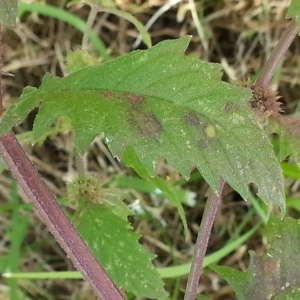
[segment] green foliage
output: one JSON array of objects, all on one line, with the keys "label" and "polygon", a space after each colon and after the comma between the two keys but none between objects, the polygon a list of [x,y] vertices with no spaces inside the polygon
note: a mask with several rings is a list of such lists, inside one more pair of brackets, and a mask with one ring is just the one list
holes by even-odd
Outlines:
[{"label": "green foliage", "polygon": [[86,67],[94,65],[100,63],[99,58],[94,57],[94,56],[85,50],[78,49],[68,53],[66,59],[67,63],[66,70],[69,72],[74,72]]},{"label": "green foliage", "polygon": [[[299,27],[300,25],[300,1],[298,0],[292,0],[290,5],[288,9],[288,11],[286,17],[289,18],[294,18],[297,24]],[[300,30],[298,26],[298,35],[299,34],[300,36]]]},{"label": "green foliage", "polygon": [[300,255],[300,232],[299,221],[291,218],[287,218],[281,221],[271,216],[266,228],[266,236],[270,247],[267,254],[260,257],[252,252],[250,254],[251,258],[249,267],[247,272],[241,272],[227,267],[219,266],[210,267],[215,271],[229,283],[233,288],[239,300],[275,299],[299,299],[300,295],[300,279],[299,275]]},{"label": "green foliage", "polygon": [[[112,186],[116,186],[120,188],[131,189],[145,193],[153,195],[161,199],[170,199],[169,196],[156,186],[156,183],[151,180],[139,178],[140,177],[125,175],[115,176],[109,183]],[[171,183],[169,185],[172,190],[172,193],[176,194],[175,197],[178,198],[181,203],[187,205],[185,206],[194,207],[196,203],[196,198],[195,200],[196,193],[187,189],[182,188],[178,183],[182,180]],[[151,175],[150,178],[154,178]]]},{"label": "green foliage", "polygon": [[[68,57],[69,70],[75,73],[65,78],[56,78],[46,75],[39,89],[26,88],[17,103],[11,107],[0,122],[0,135],[10,130],[12,126],[21,122],[33,108],[40,107],[33,129],[32,142],[39,142],[61,130],[50,126],[59,118],[69,131],[69,120],[75,130],[77,150],[82,154],[96,135],[104,130],[107,144],[113,155],[123,160],[128,167],[132,167],[139,175],[161,190],[177,207],[187,233],[187,226],[179,195],[169,183],[154,175],[158,160],[164,158],[184,176],[189,177],[191,168],[195,165],[213,189],[217,190],[218,181],[221,176],[246,199],[248,195],[248,184],[253,183],[258,186],[258,194],[267,204],[278,204],[283,213],[285,209],[282,174],[266,135],[259,129],[247,103],[252,94],[248,90],[221,82],[221,70],[219,65],[202,62],[195,58],[182,56],[188,44],[188,37],[174,41],[164,42],[147,51],[137,51],[104,64],[83,69],[85,65],[94,65],[98,61],[79,50]],[[127,291],[134,293],[137,297],[160,298],[166,297],[162,281],[151,262],[155,256],[150,254],[138,243],[139,235],[133,233],[127,219],[132,213],[122,200],[125,196],[119,189],[104,189],[95,177],[79,178],[68,189],[69,198],[77,201],[78,207],[74,220],[75,226],[116,283]],[[287,218],[283,222],[272,217],[266,228],[267,238],[271,246],[267,254],[259,257],[251,252],[250,266],[246,273],[215,265],[213,269],[226,279],[235,290],[240,300],[265,299],[295,299],[300,297],[300,282],[298,269],[300,262],[299,221]],[[279,161],[291,156],[300,167],[299,119],[282,119],[278,122],[271,120],[267,132],[279,134]],[[13,210],[12,222],[20,224],[10,232],[12,246],[6,262],[7,271],[18,271],[18,256],[29,220],[18,210]],[[20,3],[19,8],[57,17],[85,32],[87,24],[54,7]],[[151,47],[151,39],[142,24],[130,14],[116,9],[113,1],[87,1],[111,7],[103,10],[129,20],[140,31],[146,44]],[[14,25],[17,14],[17,0],[0,0],[0,24]],[[300,25],[300,1],[292,0],[287,15]],[[104,59],[109,59],[105,46],[91,30],[89,37]],[[11,300],[17,298],[17,281],[9,279]],[[299,170],[283,164],[288,175],[299,179]],[[299,209],[298,202],[291,198],[289,206]],[[196,299],[207,299],[204,295]]]},{"label": "green foliage", "polygon": [[17,0],[0,0],[0,24],[3,25],[13,25],[16,23],[17,13],[18,12],[17,7]]},{"label": "green foliage", "polygon": [[[21,15],[26,12],[32,12],[51,17],[55,18],[69,24],[75,28],[80,32],[85,33],[86,29],[87,29],[86,22],[74,14],[70,13],[62,8],[45,4],[46,3],[28,3],[20,1],[18,2],[19,14]],[[106,48],[103,42],[93,30],[89,30],[87,34],[91,43],[92,43],[101,56],[102,60],[109,60],[110,56],[107,53]]]},{"label": "green foliage", "polygon": [[128,21],[134,25],[139,32],[141,36],[143,41],[147,46],[148,48],[152,46],[151,38],[150,35],[144,25],[135,17],[131,14],[123,10],[120,10],[116,8],[116,2],[113,0],[74,0],[69,3],[71,5],[78,3],[86,3],[91,5],[92,9],[98,9],[96,10],[101,11],[118,16]]},{"label": "green foliage", "polygon": [[150,176],[146,169],[136,155],[134,151],[131,147],[127,147],[124,152],[123,157],[124,162],[128,167],[132,167],[137,173],[141,177],[147,180],[155,185],[155,187],[160,189],[165,196],[171,200],[173,204],[177,207],[179,214],[183,222],[184,229],[186,237],[188,233],[188,229],[184,211],[181,204],[181,199],[177,196],[180,196],[174,190],[173,186],[168,182],[159,177],[155,176]]},{"label": "green foliage", "polygon": [[146,51],[136,51],[114,60],[78,71],[65,78],[57,78],[46,75],[39,90],[26,89],[18,102],[10,108],[0,123],[0,134],[6,132],[14,125],[21,122],[33,107],[40,106],[33,130],[33,142],[37,142],[58,116],[65,115],[69,116],[75,131],[76,145],[79,152],[83,153],[96,135],[104,130],[108,147],[115,157],[122,158],[125,148],[130,145],[150,176],[154,173],[159,158],[163,157],[184,176],[188,178],[192,166],[196,166],[210,186],[216,191],[220,175],[246,199],[248,195],[248,183],[255,183],[258,187],[258,196],[269,204],[277,203],[284,213],[285,203],[281,170],[268,139],[258,126],[252,113],[248,107],[247,101],[251,96],[251,92],[243,88],[230,85],[221,81],[221,65],[203,62],[195,58],[182,56],[189,43],[189,38],[185,37],[177,40],[163,42]]},{"label": "green foliage", "polygon": [[[76,147],[81,155],[99,132],[105,132],[107,145],[114,156],[123,160],[128,167],[132,167],[139,175],[161,190],[177,207],[187,233],[187,225],[179,196],[168,182],[154,175],[158,160],[164,158],[188,179],[192,166],[196,167],[213,189],[217,190],[218,181],[221,176],[245,198],[248,198],[248,185],[253,182],[258,188],[258,194],[268,205],[278,204],[284,214],[285,203],[281,170],[266,136],[258,127],[247,103],[251,96],[250,91],[221,82],[221,69],[219,65],[202,62],[195,58],[182,56],[188,45],[189,38],[182,38],[176,41],[166,41],[147,51],[137,51],[104,64],[83,69],[85,65],[94,65],[96,61],[92,57],[76,52],[69,56],[69,69],[73,74],[65,78],[57,78],[46,75],[39,89],[26,88],[17,103],[11,107],[0,122],[0,135],[10,130],[12,126],[23,121],[29,112],[36,107],[40,108],[33,128],[32,143],[39,142],[60,130],[50,126],[59,118],[64,121],[65,127],[69,130],[68,121],[72,123],[76,136]],[[131,231],[127,218],[132,213],[121,199],[125,196],[118,190],[104,189],[95,178],[79,178],[68,188],[69,198],[77,200],[79,208],[74,218],[74,223],[82,236],[117,284],[138,297],[161,298],[166,296],[163,285],[151,262],[155,256],[147,253],[138,242],[139,236]],[[250,268],[244,273],[226,267],[216,266],[212,268],[226,279],[234,288],[239,299],[245,300],[258,299],[295,299],[300,297],[300,282],[297,270],[300,262],[299,222],[288,218],[283,221],[271,218],[267,227],[267,237],[271,246],[266,256],[259,257],[251,252]],[[279,134],[280,149],[278,154],[280,161],[291,155],[300,167],[299,119],[281,119],[279,123],[271,120],[267,132]],[[0,24],[15,24],[17,0],[1,0],[0,5]],[[24,226],[12,232],[13,250],[8,258],[11,270],[17,271],[16,259],[27,223],[23,221]],[[123,17],[134,24],[143,36],[145,42],[150,48],[151,40],[143,25],[128,13],[112,8],[104,8],[107,12]],[[56,8],[38,6],[22,3],[19,7],[50,15],[60,13]],[[292,0],[286,17],[294,18],[300,27],[300,1]],[[92,31],[89,38],[105,59],[109,59],[105,47]],[[291,177],[299,178],[298,169],[283,164]],[[77,21],[66,14],[59,18],[72,24]],[[88,1],[113,6],[113,1]],[[290,206],[299,209],[298,202],[291,198]],[[13,222],[20,221],[20,213],[15,213]],[[85,24],[81,22],[79,27],[83,33],[86,29]],[[16,281],[10,280],[10,286],[16,289]],[[196,299],[207,299],[203,295]]]},{"label": "green foliage", "polygon": [[147,46],[149,49],[152,45],[151,38],[148,32],[142,23],[140,22],[133,16],[131,14],[121,10],[119,10],[115,8],[105,8],[104,11],[118,16],[132,23],[136,28],[139,32],[141,36],[143,41]]},{"label": "green foliage", "polygon": [[[257,224],[257,225],[247,232],[238,238],[234,239],[217,251],[206,256],[203,263],[203,269],[211,265],[216,263],[222,259],[235,250],[244,243],[256,232],[260,225],[261,224]],[[163,268],[158,268],[161,278],[172,278],[184,276],[189,274],[191,268],[191,264],[185,264]]]},{"label": "green foliage", "polygon": [[278,157],[279,161],[282,161],[288,157],[295,162],[295,164],[300,168],[300,132],[299,134],[300,119],[296,117],[291,117],[287,118],[271,119],[266,129],[270,134],[277,133],[279,138],[279,146]]},{"label": "green foliage", "polygon": [[294,197],[290,196],[288,196],[287,199],[287,207],[290,208],[291,208],[299,212],[300,214],[300,203],[299,198]]},{"label": "green foliage", "polygon": [[295,165],[294,165],[290,163],[285,162],[281,162],[281,166],[283,171],[284,176],[287,177],[289,177],[298,180],[300,179],[300,168]]},{"label": "green foliage", "polygon": [[80,199],[84,205],[84,209],[79,209],[77,214],[74,217],[74,224],[82,237],[105,268],[108,273],[117,285],[125,289],[126,291],[134,293],[138,297],[147,297],[153,299],[158,299],[166,297],[166,293],[163,287],[163,282],[151,262],[155,256],[149,253],[138,243],[139,235],[131,231],[130,225],[125,218],[128,209],[119,198],[119,205],[116,200],[107,202],[107,194],[104,189],[103,199],[107,203],[99,204],[95,204],[88,201],[84,198]]},{"label": "green foliage", "polygon": [[[31,209],[27,210],[21,209],[21,200],[18,195],[18,190],[17,185],[15,181],[12,182],[11,200],[10,204],[6,205],[2,205],[1,209],[5,210],[7,206],[8,210],[12,212],[11,221],[11,228],[7,228],[7,232],[6,233],[9,238],[10,245],[8,255],[4,257],[0,257],[0,272],[3,273],[4,272],[9,273],[18,272],[19,268],[19,259],[21,251],[21,246],[24,240],[29,223],[29,216],[31,212]],[[18,283],[16,279],[11,278],[6,280],[10,288],[9,291],[9,299],[14,300],[22,299],[21,292],[18,287]]]}]

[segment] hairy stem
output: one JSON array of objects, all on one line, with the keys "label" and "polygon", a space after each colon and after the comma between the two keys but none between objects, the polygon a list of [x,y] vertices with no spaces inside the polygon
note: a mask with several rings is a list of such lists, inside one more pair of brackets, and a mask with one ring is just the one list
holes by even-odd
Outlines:
[{"label": "hairy stem", "polygon": [[220,203],[224,186],[226,182],[223,178],[220,178],[218,190],[217,194],[211,194],[208,198],[206,203],[199,230],[195,246],[195,250],[193,255],[190,273],[189,273],[186,291],[185,295],[184,300],[194,300],[196,296],[198,284],[202,270],[203,261],[206,253],[209,240],[216,213]]},{"label": "hairy stem", "polygon": [[270,84],[271,79],[275,72],[277,68],[283,59],[288,49],[295,37],[297,33],[297,25],[294,20],[291,20],[288,26],[285,31],[282,35],[278,43],[274,49],[273,50],[269,58],[264,66],[260,75],[256,81],[255,84],[256,87],[266,87]]},{"label": "hairy stem", "polygon": [[125,299],[121,292],[115,285],[81,238],[76,230],[69,220],[63,212],[37,171],[12,132],[9,132],[0,137],[0,154],[10,169],[12,173],[23,189],[27,196],[29,198],[47,226],[73,263],[76,268],[81,272],[83,276],[91,285],[94,292],[100,299],[111,300],[123,300]]}]

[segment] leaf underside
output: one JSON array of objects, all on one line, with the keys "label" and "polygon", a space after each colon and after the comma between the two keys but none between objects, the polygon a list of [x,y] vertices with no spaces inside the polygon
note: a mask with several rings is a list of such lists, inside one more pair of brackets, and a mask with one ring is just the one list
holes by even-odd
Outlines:
[{"label": "leaf underside", "polygon": [[33,142],[37,141],[60,115],[69,115],[75,131],[76,146],[79,152],[84,152],[95,136],[101,132],[105,133],[107,145],[114,156],[121,158],[126,147],[131,147],[149,174],[154,174],[158,160],[163,157],[184,176],[189,177],[192,166],[196,166],[213,190],[217,191],[219,178],[223,177],[244,199],[248,198],[248,183],[255,183],[258,187],[258,195],[268,204],[277,203],[284,213],[285,200],[281,170],[268,139],[258,126],[252,113],[247,105],[252,92],[244,88],[231,85],[221,81],[221,65],[199,61],[197,58],[183,55],[191,38],[185,37],[177,40],[165,41],[146,51],[136,51],[124,56],[99,65],[80,70],[64,78],[57,78],[46,75],[39,90],[26,89],[18,102],[9,110],[0,123],[0,134],[4,133],[17,123],[21,122],[28,113],[36,106],[40,106],[33,128]]},{"label": "leaf underside", "polygon": [[228,282],[234,290],[239,300],[257,300],[274,299],[279,300],[300,299],[300,278],[299,274],[300,256],[300,225],[299,221],[291,218],[287,218],[283,221],[278,220],[274,217],[271,217],[266,227],[267,233],[266,233],[268,242],[271,246],[267,254],[260,257],[251,252],[250,264],[247,272],[241,272],[227,267],[219,266],[213,266],[212,269]]}]

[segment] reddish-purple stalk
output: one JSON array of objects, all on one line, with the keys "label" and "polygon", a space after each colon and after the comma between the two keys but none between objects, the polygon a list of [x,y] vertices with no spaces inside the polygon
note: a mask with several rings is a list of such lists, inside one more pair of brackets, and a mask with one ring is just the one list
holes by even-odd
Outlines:
[{"label": "reddish-purple stalk", "polygon": [[[36,169],[30,160],[12,132],[9,132],[0,137],[0,154],[14,176],[39,214],[50,231],[71,260],[76,268],[80,271],[86,281],[89,282],[94,292],[100,299],[109,300],[124,300],[125,298],[121,291],[119,290],[82,239],[70,221],[66,216],[58,204]],[[2,98],[2,33],[1,35],[2,26],[0,26],[0,117],[3,113]]]},{"label": "reddish-purple stalk", "polygon": [[[220,179],[219,184],[218,193],[208,197],[205,207],[199,230],[195,246],[195,250],[193,255],[191,268],[188,279],[184,300],[195,300],[197,293],[198,283],[201,275],[203,262],[207,249],[208,242],[210,237],[212,227],[219,204],[221,200],[221,196],[226,182],[222,179]],[[265,87],[269,86],[271,79],[286,53],[297,33],[298,28],[294,20],[291,20],[287,28],[281,37],[263,68],[261,73],[254,85],[257,87]]]},{"label": "reddish-purple stalk", "polygon": [[220,177],[218,190],[217,194],[212,193],[208,198],[205,207],[196,241],[195,248],[191,264],[191,269],[188,278],[187,286],[185,295],[184,300],[195,299],[197,293],[198,283],[201,275],[203,262],[206,252],[212,228],[214,221],[219,205],[221,201],[223,189],[225,184],[225,180]]},{"label": "reddish-purple stalk", "polygon": [[3,52],[2,45],[2,25],[0,25],[0,116],[2,115],[4,111],[3,107],[2,98],[3,94],[2,83],[2,67],[3,63],[2,50]]},{"label": "reddish-purple stalk", "polygon": [[81,238],[76,230],[64,213],[49,190],[36,169],[28,157],[12,132],[9,132],[0,137],[0,154],[14,176],[30,200],[50,231],[71,260],[76,268],[80,271],[84,278],[90,283],[93,290],[100,299],[111,300],[123,300],[125,299],[121,291],[117,288],[104,269],[99,263],[96,258]]},{"label": "reddish-purple stalk", "polygon": [[298,29],[295,21],[291,20],[288,26],[278,42],[264,66],[260,75],[255,83],[255,87],[268,87],[273,76],[280,63],[282,62],[287,51],[295,37]]}]

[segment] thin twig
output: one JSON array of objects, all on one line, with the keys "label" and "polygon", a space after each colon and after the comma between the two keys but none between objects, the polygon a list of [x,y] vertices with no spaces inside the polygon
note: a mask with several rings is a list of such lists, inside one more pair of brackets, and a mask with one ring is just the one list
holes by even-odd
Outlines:
[{"label": "thin twig", "polygon": [[186,291],[185,295],[184,300],[194,300],[196,296],[198,284],[202,270],[203,261],[206,253],[209,240],[216,213],[220,203],[224,186],[226,182],[223,178],[220,178],[218,190],[217,194],[213,194],[209,196],[207,200],[202,218],[200,227],[195,245],[195,249],[192,260],[191,268],[188,279]]},{"label": "thin twig", "polygon": [[199,11],[196,6],[196,4],[194,0],[190,0],[188,1],[189,3],[190,9],[193,21],[193,23],[195,26],[198,34],[200,38],[200,43],[202,44],[204,51],[205,55],[208,56],[209,44],[208,46],[207,38],[204,31],[203,26],[200,21],[199,18]]},{"label": "thin twig", "polygon": [[86,27],[83,35],[81,47],[83,48],[81,49],[87,49],[88,42],[89,40],[91,30],[92,32],[92,27],[97,16],[98,12],[98,10],[97,5],[91,3],[90,8],[91,6],[90,11],[86,24]]},{"label": "thin twig", "polygon": [[287,51],[295,37],[297,33],[297,25],[295,21],[291,20],[288,26],[285,31],[281,36],[281,37],[276,46],[273,50],[269,58],[264,66],[262,71],[260,75],[256,81],[255,84],[256,87],[265,87],[269,86],[271,79],[279,65],[283,59]]},{"label": "thin twig", "polygon": [[50,231],[72,261],[74,265],[81,273],[86,280],[90,283],[93,290],[100,299],[109,300],[123,300],[125,299],[121,291],[117,288],[104,269],[99,263],[95,257],[81,238],[76,230],[69,220],[63,212],[53,196],[12,132],[9,132],[0,137],[0,154],[10,169],[13,175],[23,189],[27,196],[31,201]]},{"label": "thin twig", "polygon": [[[145,26],[145,29],[148,31],[157,20],[160,16],[170,9],[171,7],[176,5],[177,4],[183,0],[168,0],[165,4],[160,7],[151,17],[148,21]],[[136,49],[139,46],[143,39],[141,34],[141,32],[135,41],[132,46],[132,49]]]}]

